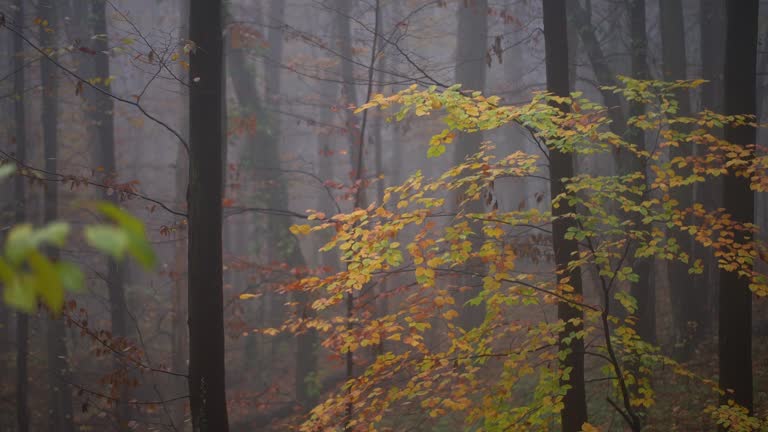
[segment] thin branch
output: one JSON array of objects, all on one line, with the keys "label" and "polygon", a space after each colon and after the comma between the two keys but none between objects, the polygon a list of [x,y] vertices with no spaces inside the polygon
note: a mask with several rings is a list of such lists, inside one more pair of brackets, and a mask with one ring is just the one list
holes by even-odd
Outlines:
[{"label": "thin branch", "polygon": [[127,105],[132,106],[139,110],[145,117],[168,131],[175,136],[188,153],[189,147],[186,141],[181,134],[165,122],[159,119],[150,113],[138,102],[123,98],[112,93],[94,84],[59,62],[29,39],[20,31],[5,23],[0,26],[7,29],[20,38],[31,47],[58,68],[74,78],[80,83],[91,88],[105,96]]},{"label": "thin branch", "polygon": [[[21,168],[47,175],[47,177],[41,180],[51,182],[59,182],[74,181],[103,189],[115,189],[113,185],[109,185],[96,182],[87,179],[83,177],[72,176],[50,171],[25,164],[10,154],[0,149],[0,156],[15,163]],[[116,190],[116,193],[120,193],[140,199],[157,205],[169,213],[178,216],[186,218],[187,214],[177,210],[172,209],[162,202],[137,192],[126,190]]]}]

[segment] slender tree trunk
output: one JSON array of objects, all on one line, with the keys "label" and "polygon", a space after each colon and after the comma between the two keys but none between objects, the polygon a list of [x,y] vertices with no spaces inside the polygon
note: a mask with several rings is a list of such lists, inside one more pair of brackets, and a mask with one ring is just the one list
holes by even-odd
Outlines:
[{"label": "slender tree trunk", "polygon": [[[260,196],[264,194],[263,187],[267,180],[264,172],[260,172],[257,168],[261,166],[265,151],[262,146],[269,138],[266,132],[269,128],[264,121],[261,97],[258,93],[257,82],[250,66],[247,62],[245,46],[229,43],[226,54],[227,70],[233,86],[233,93],[236,97],[242,113],[246,115],[250,114],[259,116],[259,124],[256,129],[256,136],[251,138],[245,145],[244,150],[246,159],[252,162],[257,184],[254,188],[254,195]],[[269,385],[268,381],[275,363],[269,356],[265,355],[268,350],[270,354],[276,352],[277,337],[262,336],[246,338],[244,353],[247,369],[255,369],[259,381]],[[259,326],[274,327],[280,324],[272,316],[272,305],[283,306],[273,299],[272,290],[261,288],[254,289],[261,289],[264,294],[251,311],[258,317]],[[272,240],[269,233],[265,232],[260,238],[260,248],[265,249],[270,245]],[[256,25],[263,26],[261,8],[258,7],[252,18]],[[254,225],[258,227],[265,226],[265,219],[261,214],[253,217]]]},{"label": "slender tree trunk", "polygon": [[[719,383],[721,388],[734,391],[722,396],[723,402],[730,399],[752,411],[753,407],[752,360],[752,294],[749,288],[749,280],[733,272],[720,270],[719,317]],[[759,0],[726,1],[726,16],[727,21],[724,82],[726,114],[756,114],[756,64],[759,6]],[[754,222],[754,194],[751,190],[749,178],[727,175],[724,179],[723,203],[725,208],[736,222],[749,223]],[[725,127],[725,139],[732,143],[744,146],[755,144],[756,132],[753,127]],[[738,234],[734,241],[742,242],[747,239]]]},{"label": "slender tree trunk", "polygon": [[[106,175],[105,184],[114,184],[117,174],[114,139],[114,103],[112,98],[93,93],[94,109],[92,116],[96,127],[99,161],[101,167]],[[108,287],[112,335],[119,340],[127,337],[126,305],[123,268],[116,260],[109,258],[107,262],[106,283]],[[107,80],[110,75],[110,63],[109,56],[102,53],[109,49],[107,38],[95,38],[94,43],[94,49],[97,53],[94,58],[94,71],[97,77],[102,78],[102,87],[106,92],[111,90]],[[104,1],[99,0],[91,3],[91,17],[93,21],[93,33],[97,35],[108,35],[106,5]],[[123,385],[120,390],[115,413],[118,426],[120,430],[127,430],[130,415],[129,394],[127,385]],[[105,193],[103,199],[119,206],[119,193]],[[121,367],[118,360],[115,367]]]},{"label": "slender tree trunk", "polygon": [[[318,134],[317,149],[317,175],[323,182],[334,181],[335,175],[333,162],[335,153],[331,135],[337,131],[327,127],[333,123],[333,115],[332,106],[338,93],[338,85],[330,81],[330,73],[327,80],[320,83],[320,89],[319,93],[321,106],[319,115],[320,123],[323,127],[331,130],[323,130]],[[318,264],[329,272],[337,272],[339,263],[335,249],[327,252],[318,252],[319,256]],[[332,215],[337,212],[333,197],[322,191],[316,195],[316,208],[328,215]],[[330,241],[332,236],[324,231],[317,234],[318,241],[317,250]]]},{"label": "slender tree trunk", "polygon": [[[28,401],[28,366],[29,342],[28,338],[29,326],[29,318],[26,313],[18,312],[16,316],[16,380],[16,415],[18,432],[29,432],[30,423]],[[25,102],[24,92],[26,77],[26,73],[23,66],[25,60],[23,42],[20,37],[15,37],[13,44],[13,68],[17,71],[14,77],[14,105],[16,152],[16,157],[20,164],[26,163],[26,154],[27,144]],[[25,178],[17,175],[14,179],[14,221],[17,225],[26,221],[26,203]],[[16,0],[14,20],[17,25],[21,26],[24,21],[24,0]]]},{"label": "slender tree trunk", "polygon": [[[725,30],[725,0],[700,0],[700,47],[702,67],[702,78],[710,81],[702,86],[701,103],[701,109],[708,109],[718,112],[723,112],[723,73]],[[709,290],[706,294],[708,309],[707,316],[711,317],[717,314],[718,304],[717,297],[719,290],[718,269],[717,260],[712,250],[706,248],[701,252],[705,255],[704,264],[704,274],[700,277],[708,282]],[[721,177],[707,179],[705,183],[695,185],[695,201],[703,204],[706,209],[713,210],[722,207],[722,191],[723,183]],[[714,333],[715,322],[711,322],[709,330]]]},{"label": "slender tree trunk", "polygon": [[[318,343],[318,336],[316,330],[308,329],[296,337],[294,388],[297,401],[308,409],[316,403],[317,395],[311,390],[311,381],[317,369],[316,347]],[[267,95],[270,104],[280,110],[281,102],[281,93],[280,66],[283,60],[285,13],[285,0],[274,0],[271,2],[270,17],[275,21],[268,34],[271,56],[267,69]],[[274,244],[278,245],[279,254],[278,258],[292,266],[302,269],[307,266],[297,238],[290,232],[291,220],[283,216],[270,216],[271,233],[276,236]],[[269,122],[275,135],[266,144],[270,147],[266,152],[270,157],[265,163],[265,168],[274,169],[281,169],[280,150],[282,131],[282,124],[280,114],[276,113]],[[286,206],[288,192],[284,177],[280,171],[272,171],[275,187],[269,189],[269,208],[278,208]],[[314,315],[307,292],[296,292],[295,299],[302,311],[302,316],[309,318]]]},{"label": "slender tree trunk", "polygon": [[700,0],[700,28],[701,32],[700,45],[702,68],[702,78],[710,81],[702,87],[702,108],[709,109],[719,112],[723,99],[723,64],[725,33],[725,0]]},{"label": "slender tree trunk", "polygon": [[[173,281],[172,296],[171,365],[173,371],[177,373],[185,373],[187,369],[187,362],[189,354],[187,316],[188,295],[187,290],[187,226],[182,225],[177,228],[174,247]],[[188,154],[182,146],[178,146],[176,158],[175,177],[175,203],[180,208],[185,207],[188,181]],[[185,419],[186,415],[186,401],[174,403],[171,410],[173,425],[178,432],[182,432],[187,430]],[[189,0],[181,0],[181,17],[182,27],[180,32],[182,39],[188,39],[189,7]],[[178,394],[186,392],[185,383],[176,377],[171,377],[173,390]],[[189,112],[181,112],[181,130],[185,132],[189,131]],[[186,85],[179,84],[180,93],[186,90]],[[186,133],[185,139],[190,139]],[[180,224],[185,221],[176,221]]]},{"label": "slender tree trunk", "polygon": [[[386,185],[384,178],[385,172],[383,156],[383,117],[381,112],[368,112],[368,115],[373,115],[372,124],[372,138],[374,149],[374,163],[375,175],[377,176],[376,185],[375,201],[380,205],[382,202]],[[387,293],[390,289],[392,285],[392,278],[386,278],[381,283],[377,284],[376,289],[375,312],[377,316],[385,316],[388,312],[388,306]],[[389,66],[385,42],[380,36],[381,30],[378,35],[374,35],[378,40],[376,46],[380,47],[380,70],[376,73],[377,79],[375,94],[383,94],[383,83],[385,79],[385,75],[384,71],[388,70]],[[375,15],[376,23],[374,27],[380,29],[384,18],[384,6]],[[383,338],[373,349],[373,353],[374,357],[384,353],[385,349]],[[392,182],[393,180],[390,175],[389,181]]]},{"label": "slender tree trunk", "polygon": [[[587,412],[584,377],[584,343],[582,339],[576,338],[566,342],[572,332],[581,330],[581,325],[569,325],[561,336],[560,349],[568,352],[560,365],[561,370],[570,369],[569,377],[561,379],[561,385],[570,386],[563,400],[564,407],[561,413],[562,431],[567,432],[579,432],[587,419]],[[568,50],[565,0],[543,0],[547,90],[556,95],[569,96]],[[574,240],[566,240],[565,234],[569,228],[575,226],[574,221],[561,217],[575,210],[568,205],[562,202],[558,208],[553,207],[552,212],[555,219],[552,226],[555,263],[558,269],[558,281],[569,276],[574,296],[581,296],[583,292],[580,268],[576,267],[570,273],[566,270],[574,254],[578,254],[578,243]],[[553,198],[565,192],[563,180],[573,176],[573,164],[572,155],[560,152],[553,148],[550,152],[550,193]],[[561,301],[558,305],[558,318],[566,322],[574,319],[583,320],[583,311]]]},{"label": "slender tree trunk", "polygon": [[[615,75],[608,61],[591,24],[591,12],[589,8],[582,7],[578,1],[569,2],[570,17],[577,29],[581,41],[599,86],[608,86],[615,85]],[[613,132],[620,136],[624,135],[626,124],[621,107],[621,100],[617,94],[611,91],[601,90],[604,103],[609,109],[610,127]],[[616,154],[616,163],[619,172],[626,172],[625,164],[627,160],[623,151]]]},{"label": "slender tree trunk", "polygon": [[[189,353],[187,319],[186,307],[188,300],[186,285],[188,280],[187,275],[187,232],[180,227],[175,238],[174,251],[172,309],[172,344],[171,348],[172,366],[173,371],[177,373],[184,373],[187,368],[187,361]],[[177,154],[175,183],[176,187],[176,203],[180,206],[185,204],[185,197],[188,180],[188,155],[180,145]],[[173,424],[180,431],[184,431],[185,409],[184,404],[176,404],[173,410]],[[174,388],[178,394],[183,394],[184,386],[174,382]],[[176,376],[170,379],[177,380]]]},{"label": "slender tree trunk", "polygon": [[[357,103],[357,94],[354,75],[354,54],[353,50],[350,20],[352,13],[352,0],[336,0],[335,22],[337,34],[338,49],[342,58],[340,60],[341,77],[343,82],[341,88],[342,95],[341,100],[344,107],[348,105]],[[363,164],[358,164],[357,161],[362,159],[363,141],[357,139],[359,135],[359,127],[357,118],[351,110],[346,110],[346,120],[345,125],[350,145],[350,178],[361,190],[355,194],[355,200],[353,207],[360,203],[365,201],[365,190],[361,184]],[[348,332],[352,332],[352,321],[355,303],[354,293],[350,291],[346,295],[346,316],[347,322],[346,327]],[[345,373],[347,380],[351,380],[355,375],[354,364],[354,354],[350,349],[345,356]],[[353,412],[353,405],[350,401],[346,407],[345,418],[343,422],[343,432],[351,432],[350,423]]]},{"label": "slender tree trunk", "polygon": [[[48,318],[46,336],[49,389],[48,430],[52,432],[74,432],[71,392],[69,386],[69,377],[65,329],[63,321],[52,316]],[[43,89],[42,115],[44,165],[46,172],[57,172],[58,160],[58,79],[56,75],[56,68],[51,61],[41,61],[41,81]],[[45,49],[55,46],[54,32],[50,30],[57,25],[56,10],[54,3],[39,1],[37,15],[43,20],[47,21],[49,25],[40,27],[40,43]],[[48,223],[58,219],[58,183],[54,181],[47,184],[44,193],[44,222]],[[56,261],[59,257],[59,251],[53,248],[48,251],[50,259]],[[51,311],[52,314],[60,311]]]},{"label": "slender tree trunk", "polygon": [[[458,4],[457,23],[457,44],[455,78],[456,83],[461,84],[463,90],[484,91],[486,86],[486,80],[488,33],[488,0],[467,0]],[[468,329],[479,326],[485,320],[485,309],[482,305],[474,306],[465,305],[465,303],[478,295],[482,289],[482,283],[480,277],[462,276],[456,281],[461,290],[458,301],[463,307],[460,311],[459,322],[463,328]],[[478,152],[483,139],[481,131],[471,133],[460,133],[454,147],[453,158],[453,165],[464,163],[467,157]],[[478,250],[480,246],[481,224],[472,224],[473,237],[473,249]],[[478,200],[470,203],[462,210],[469,213],[479,213],[483,211],[483,203]],[[481,273],[483,264],[474,260],[466,264],[468,272]],[[452,197],[454,208],[458,209],[458,202],[462,199],[459,193]]]},{"label": "slender tree trunk", "polygon": [[[673,314],[673,330],[676,355],[683,359],[688,358],[700,337],[701,333],[697,326],[705,322],[706,296],[701,294],[701,281],[688,273],[689,264],[671,261],[668,265],[669,288]],[[686,80],[686,48],[682,0],[659,0],[662,47],[662,69],[664,81]],[[691,207],[693,199],[693,187],[678,187],[673,191],[673,195],[683,208]],[[675,238],[685,252],[695,259],[693,243],[690,236],[686,234],[674,234]],[[676,94],[679,104],[679,114],[684,116],[690,113],[690,94],[686,91],[681,91]],[[678,147],[670,149],[670,157],[685,157],[692,155],[693,147],[690,143],[680,143]]]},{"label": "slender tree trunk", "polygon": [[[639,281],[631,285],[631,294],[637,301],[637,330],[641,338],[650,343],[656,343],[656,313],[655,309],[656,297],[654,280],[653,262],[651,258],[639,258],[634,260],[635,271],[640,277]],[[644,80],[650,79],[647,64],[646,8],[645,0],[631,0],[629,6],[630,27],[631,35],[631,66],[633,78]],[[631,142],[639,148],[645,148],[645,134],[643,130],[638,128],[630,128],[629,133]],[[630,116],[639,116],[645,114],[645,105],[634,101],[630,106]],[[646,170],[643,165],[636,168]],[[643,231],[649,227],[641,227]]]},{"label": "slender tree trunk", "polygon": [[223,175],[222,171],[223,139],[222,110],[223,63],[222,0],[190,0],[190,39],[197,45],[190,57],[189,159],[188,214],[188,270],[189,374],[190,399],[193,430],[197,432],[228,432],[225,375],[225,350],[223,309],[222,204]]},{"label": "slender tree trunk", "polygon": [[342,80],[341,91],[341,103],[346,115],[345,126],[350,144],[350,179],[362,178],[362,173],[357,173],[356,163],[358,159],[358,153],[361,147],[361,143],[357,142],[359,131],[358,117],[350,110],[346,109],[349,104],[357,104],[357,91],[354,73],[354,56],[350,19],[353,4],[352,0],[335,0],[335,22],[338,50],[340,54],[340,71]]}]

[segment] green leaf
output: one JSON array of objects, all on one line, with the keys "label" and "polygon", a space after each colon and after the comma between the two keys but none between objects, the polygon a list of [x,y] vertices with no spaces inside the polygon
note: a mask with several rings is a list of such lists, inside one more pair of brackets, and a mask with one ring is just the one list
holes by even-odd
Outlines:
[{"label": "green leaf", "polygon": [[37,245],[45,243],[61,247],[65,243],[70,231],[70,227],[68,223],[64,222],[53,222],[34,232],[34,244]]},{"label": "green leaf", "polygon": [[106,225],[99,225],[95,231],[90,227],[86,228],[86,237],[91,245],[117,259],[122,259],[126,252],[148,270],[153,268],[156,262],[156,257],[153,250],[146,237],[144,225],[140,220],[111,203],[107,202],[96,202],[91,204],[96,210],[116,224],[117,227]]},{"label": "green leaf", "polygon": [[129,241],[128,246],[128,253],[142,265],[147,269],[150,270],[155,266],[156,258],[154,251],[144,235],[137,235],[133,233],[128,233],[128,237]]},{"label": "green leaf", "polygon": [[28,257],[28,262],[33,272],[33,280],[35,291],[45,304],[54,313],[58,313],[63,306],[64,298],[64,292],[60,278],[55,266],[49,259],[37,251],[33,251]]},{"label": "green leaf", "polygon": [[65,290],[72,292],[80,292],[84,285],[84,276],[79,267],[71,263],[65,262],[57,262],[55,266],[61,284]]},{"label": "green leaf", "polygon": [[36,305],[35,293],[30,284],[26,284],[22,283],[21,276],[17,274],[11,266],[4,260],[0,257],[0,280],[4,286],[3,293],[4,302],[10,306],[26,312],[33,312]]},{"label": "green leaf", "polygon": [[626,309],[628,313],[632,314],[637,311],[637,303],[636,299],[629,294],[623,291],[620,291],[615,294],[615,299]]},{"label": "green leaf", "polygon": [[107,254],[116,259],[122,259],[127,249],[130,242],[129,236],[127,232],[115,226],[101,224],[97,225],[89,226],[84,229],[84,234],[88,244],[102,252]]},{"label": "green leaf", "polygon": [[446,150],[446,146],[441,144],[437,145],[431,145],[428,149],[427,154],[428,158],[433,158],[441,156],[445,151]]},{"label": "green leaf", "polygon": [[[4,302],[10,306],[28,313],[34,312],[36,305],[36,295],[31,283],[23,283],[20,277],[15,277],[9,282],[6,281],[3,293]],[[29,282],[30,277],[25,274],[24,280]]]},{"label": "green leaf", "polygon": [[12,164],[8,163],[1,165],[0,166],[0,180],[2,180],[10,176],[15,173],[16,169],[16,166]]},{"label": "green leaf", "polygon": [[143,223],[139,219],[124,211],[115,205],[108,202],[99,202],[95,204],[98,211],[121,227],[134,234],[144,236],[145,231]]},{"label": "green leaf", "polygon": [[20,264],[30,251],[34,250],[36,246],[34,242],[33,229],[31,224],[21,224],[12,228],[5,242],[5,254],[12,266]]},{"label": "green leaf", "polygon": [[0,281],[6,284],[10,284],[15,277],[15,272],[13,269],[4,259],[0,257]]}]

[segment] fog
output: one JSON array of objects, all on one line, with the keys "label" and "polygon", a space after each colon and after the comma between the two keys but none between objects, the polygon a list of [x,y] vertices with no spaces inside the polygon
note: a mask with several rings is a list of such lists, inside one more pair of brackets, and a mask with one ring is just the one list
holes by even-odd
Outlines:
[{"label": "fog", "polygon": [[[65,221],[73,228],[66,244],[41,248],[52,262],[67,261],[82,269],[82,289],[66,291],[61,312],[40,304],[25,312],[6,299],[0,310],[0,431],[290,431],[715,430],[727,401],[713,389],[719,383],[760,423],[740,430],[762,430],[768,410],[768,306],[760,289],[768,204],[762,188],[766,166],[756,161],[740,199],[725,173],[732,165],[689,135],[703,128],[725,142],[758,145],[750,160],[762,161],[767,134],[757,127],[754,142],[702,120],[640,131],[630,120],[666,106],[629,100],[621,77],[666,81],[704,79],[708,82],[664,90],[675,105],[663,115],[695,117],[703,112],[754,114],[763,123],[767,66],[764,17],[756,18],[755,61],[754,111],[731,112],[726,71],[727,1],[695,0],[230,0],[0,0],[0,163],[16,166],[16,174],[0,183],[0,226],[4,244],[14,226]],[[114,204],[140,220],[156,260],[147,268],[129,246],[123,258],[102,253],[81,232],[108,219],[92,207],[95,200]],[[632,206],[599,191],[566,189],[561,179],[585,175],[633,184],[632,172],[658,181],[669,168],[688,175],[707,163],[726,167],[724,174],[636,191],[615,189],[667,215],[641,222]],[[706,246],[686,224],[716,231],[729,223],[699,221],[723,209],[755,230],[728,237],[751,244],[743,292],[728,303],[722,261],[728,242]],[[546,91],[566,97],[569,90],[606,108],[546,100],[530,109],[568,105],[578,119],[552,128],[600,121],[601,136],[577,128],[584,141],[563,150],[553,143],[581,138],[535,132],[547,128],[546,120],[527,121],[522,107]],[[520,107],[513,120],[488,127],[452,127],[443,154],[433,158],[434,137],[444,131],[453,96],[479,102],[471,92],[500,98],[490,106]],[[563,5],[567,24],[545,34],[544,6]],[[723,370],[743,371],[749,365],[749,404],[736,381],[721,381]],[[748,359],[723,366],[724,352],[749,340]],[[400,93],[426,96],[428,114],[409,99],[374,102]],[[645,159],[616,144],[613,135],[659,157]],[[723,316],[738,319],[737,342],[724,336]],[[554,87],[555,67],[567,81],[563,95]],[[551,205],[560,193],[572,193],[574,202]],[[570,211],[595,217],[570,224]],[[583,331],[574,343],[561,337],[568,330]],[[504,233],[494,238],[489,223],[502,223]],[[602,271],[603,259],[618,268],[613,276]],[[744,196],[753,197],[752,207],[735,209]],[[577,228],[592,232],[570,243]],[[638,278],[617,276],[624,266]],[[661,253],[647,248],[670,242]]]}]

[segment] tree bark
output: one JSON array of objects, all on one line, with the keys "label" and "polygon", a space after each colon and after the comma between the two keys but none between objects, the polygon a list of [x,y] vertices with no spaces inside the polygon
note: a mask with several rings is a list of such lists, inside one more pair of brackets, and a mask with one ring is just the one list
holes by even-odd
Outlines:
[{"label": "tree bark", "polygon": [[[69,371],[64,323],[60,319],[50,316],[47,322],[46,342],[47,346],[48,385],[49,387],[48,428],[50,432],[74,432],[71,394],[69,386]],[[43,96],[41,114],[44,163],[45,170],[50,173],[57,172],[58,164],[58,81],[55,65],[49,61],[42,61],[40,67]],[[40,1],[37,6],[37,15],[43,20],[48,22],[48,26],[41,26],[39,35],[41,47],[48,48],[55,46],[55,33],[51,30],[57,23],[56,9],[53,3]],[[44,224],[58,219],[58,182],[52,181],[47,184],[44,193]],[[49,257],[54,261],[59,259],[59,251],[52,247],[48,252]],[[61,311],[51,311],[52,315]]]},{"label": "tree bark", "polygon": [[[486,81],[488,30],[488,0],[468,0],[459,2],[457,16],[457,42],[455,82],[462,85],[462,90],[473,91],[485,91]],[[459,322],[463,328],[468,329],[479,326],[485,320],[485,309],[483,305],[473,306],[466,305],[467,302],[477,296],[482,290],[481,278],[469,276],[461,276],[456,280],[460,289],[458,300],[461,306]],[[471,133],[459,133],[454,147],[453,158],[453,165],[464,163],[467,157],[478,152],[483,139],[481,131]],[[473,250],[479,250],[481,242],[479,237],[482,233],[481,224],[471,224],[473,246]],[[479,213],[484,210],[483,204],[479,199],[468,204],[462,211],[469,213]],[[474,260],[466,264],[466,270],[472,273],[482,273],[482,263]],[[454,207],[458,207],[458,202],[462,199],[461,192],[452,197]]]},{"label": "tree bark", "polygon": [[[112,98],[93,92],[94,108],[92,115],[96,128],[99,164],[106,176],[104,184],[114,184],[117,175],[116,168],[114,129],[114,102]],[[109,296],[111,327],[112,336],[119,341],[127,337],[126,303],[124,281],[123,268],[114,258],[108,258],[106,280]],[[103,53],[109,49],[107,40],[104,36],[94,39],[94,49],[97,53],[94,58],[94,71],[97,77],[102,79],[102,88],[108,92],[112,91],[107,80],[110,75],[110,60],[108,55]],[[116,422],[120,430],[127,430],[130,417],[130,406],[127,402],[130,398],[127,384],[123,385],[119,391],[119,400],[116,404]],[[93,22],[93,35],[108,35],[106,2],[102,1],[94,1],[91,5],[91,15]],[[110,193],[105,191],[103,199],[119,206],[119,194],[114,192]],[[116,360],[115,367],[122,367],[120,362]]]},{"label": "tree bark", "polygon": [[[730,399],[752,412],[753,408],[752,365],[751,351],[752,345],[752,294],[749,288],[749,280],[733,272],[720,270],[719,317],[719,384],[721,388],[734,391],[721,396],[724,402]],[[759,0],[754,0],[726,1],[727,23],[724,80],[726,114],[756,114],[756,66]],[[754,194],[751,190],[749,178],[727,175],[724,179],[723,203],[726,210],[735,221],[742,223],[754,222]],[[743,146],[755,144],[756,132],[754,127],[725,127],[725,140]],[[734,240],[740,242],[748,240],[739,234]]]},{"label": "tree bark", "polygon": [[[698,327],[705,322],[706,296],[701,293],[702,288],[700,278],[692,277],[688,272],[689,264],[673,261],[669,261],[668,266],[669,287],[673,316],[675,353],[678,358],[687,359],[691,354],[702,333]],[[682,0],[659,0],[662,48],[662,69],[664,81],[684,80],[687,76],[686,47]],[[672,194],[682,208],[691,207],[693,200],[693,186],[675,188]],[[690,235],[677,233],[673,235],[681,247],[693,260],[696,252]],[[676,94],[679,104],[679,115],[686,116],[690,114],[690,97],[688,91],[680,91]],[[686,157],[692,155],[693,147],[690,143],[680,143],[678,147],[670,149],[670,157]]]},{"label": "tree bark", "polygon": [[[655,306],[656,298],[652,258],[639,258],[634,260],[635,270],[640,278],[638,282],[632,284],[630,291],[632,296],[637,300],[637,330],[640,337],[647,342],[656,343],[656,315]],[[645,0],[631,0],[629,6],[631,41],[631,66],[633,78],[637,79],[646,80],[650,78],[647,63],[647,53],[648,45],[646,31],[646,5]],[[645,134],[643,130],[638,128],[630,128],[629,133],[629,140],[641,149],[645,147]],[[643,103],[634,102],[629,105],[631,117],[645,114],[646,108]],[[648,230],[647,225],[640,230]],[[638,169],[646,169],[638,165]]]},{"label": "tree bark", "polygon": [[702,65],[702,78],[710,81],[702,87],[702,108],[713,110],[717,112],[721,111],[723,96],[723,64],[725,32],[725,0],[700,0],[700,28],[701,32],[700,46]]},{"label": "tree bark", "polygon": [[[342,81],[341,90],[341,100],[344,107],[357,103],[357,94],[354,75],[354,54],[353,50],[350,19],[352,12],[352,0],[336,0],[335,22],[338,48],[341,57],[340,62],[340,69]],[[366,201],[364,188],[362,182],[364,164],[357,161],[362,161],[363,139],[359,133],[359,126],[357,118],[351,110],[346,109],[345,126],[350,145],[350,177],[354,185],[361,188],[355,195],[354,207]],[[352,320],[354,312],[355,300],[354,293],[350,291],[346,295],[346,327],[348,332],[352,331]],[[349,381],[355,376],[354,363],[354,353],[350,350],[345,353],[345,374]],[[345,417],[343,421],[343,432],[351,432],[350,422],[353,414],[353,405],[350,401],[346,407]]]},{"label": "tree bark", "polygon": [[[565,394],[563,401],[564,407],[561,413],[562,432],[579,432],[587,419],[587,412],[584,375],[584,341],[578,337],[566,342],[571,333],[581,330],[581,325],[568,325],[560,337],[560,349],[568,351],[560,366],[560,370],[571,369],[567,376],[561,380],[561,385],[570,387]],[[569,96],[568,44],[565,0],[543,0],[547,90],[557,96]],[[552,225],[555,262],[558,272],[558,282],[569,276],[574,296],[581,296],[583,292],[580,268],[576,267],[571,272],[567,270],[573,255],[578,253],[578,245],[576,240],[564,238],[567,230],[575,225],[574,221],[562,216],[575,210],[565,203],[560,203],[558,208],[552,208],[554,221]],[[574,176],[572,154],[562,153],[553,148],[550,151],[550,193],[553,198],[566,191],[562,180]],[[560,302],[558,306],[558,318],[566,323],[570,320],[583,320],[583,312],[566,302]]]},{"label": "tree bark", "polygon": [[190,38],[196,45],[190,56],[189,143],[189,182],[187,194],[188,212],[188,269],[189,383],[193,431],[198,432],[228,432],[225,374],[225,349],[223,311],[222,204],[223,177],[222,166],[223,127],[222,120],[223,53],[222,0],[191,0],[189,14]]},{"label": "tree bark", "polygon": [[[573,23],[576,27],[597,81],[600,86],[611,86],[616,84],[615,75],[596,36],[591,23],[591,12],[580,5],[578,1],[569,2],[569,10]],[[624,135],[626,122],[621,107],[621,99],[614,91],[601,90],[604,103],[609,110],[610,126],[613,132],[620,136]],[[625,158],[622,152],[616,155],[619,172],[626,172],[622,166]]]},{"label": "tree bark", "polygon": [[[700,0],[700,47],[702,67],[702,78],[710,81],[702,86],[701,101],[701,109],[709,109],[718,112],[723,112],[723,71],[725,35],[725,0]],[[708,282],[709,289],[706,302],[708,306],[707,316],[711,317],[717,315],[719,285],[717,260],[712,250],[704,249],[704,273],[701,277]],[[722,207],[722,177],[709,178],[702,184],[696,185],[694,200],[703,204],[706,209],[713,210]],[[715,325],[713,321],[709,326],[713,333]]]},{"label": "tree bark", "polygon": [[[187,313],[188,296],[187,289],[188,278],[187,269],[187,226],[183,224],[184,220],[178,220],[174,247],[172,300],[171,357],[171,366],[173,371],[177,373],[185,373],[187,369],[187,363],[189,352],[188,340]],[[186,194],[188,182],[188,154],[182,146],[178,146],[176,156],[175,177],[175,204],[180,208],[184,208],[186,204]],[[171,413],[171,420],[175,428],[180,432],[186,431],[185,423],[186,411],[186,400],[172,404]],[[180,34],[183,39],[189,39],[189,1],[182,0],[181,20],[182,24]],[[176,394],[184,394],[186,390],[186,383],[176,377],[169,377],[171,387]],[[181,129],[188,141],[189,121],[189,113],[182,111],[180,115],[182,124]],[[180,94],[186,91],[186,83],[179,83]]]},{"label": "tree bark", "polygon": [[[29,380],[28,369],[29,342],[28,338],[29,328],[29,318],[27,314],[22,312],[16,312],[16,319],[16,416],[18,432],[29,432],[30,424],[28,401]],[[16,158],[20,164],[26,163],[27,138],[26,134],[25,91],[26,72],[23,67],[25,59],[23,42],[21,38],[15,36],[13,44],[13,68],[17,71],[14,76],[14,93],[16,97],[14,101],[14,132],[16,144]],[[26,197],[25,178],[19,175],[14,177],[14,223],[19,224],[25,222],[27,217],[26,210]],[[15,0],[15,7],[14,21],[20,26],[24,21],[24,0]]]}]

